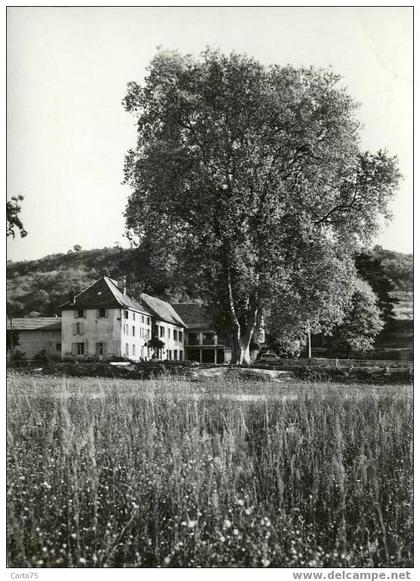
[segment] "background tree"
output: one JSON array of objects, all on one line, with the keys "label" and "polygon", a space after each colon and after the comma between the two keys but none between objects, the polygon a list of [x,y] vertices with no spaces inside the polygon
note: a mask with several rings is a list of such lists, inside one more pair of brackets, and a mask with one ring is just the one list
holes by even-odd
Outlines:
[{"label": "background tree", "polygon": [[162,350],[164,349],[165,345],[166,344],[162,341],[156,336],[153,336],[146,344],[146,346],[153,349],[155,354],[157,358],[161,357]]},{"label": "background tree", "polygon": [[16,228],[19,231],[21,238],[27,236],[27,231],[26,231],[20,218],[21,207],[20,203],[25,199],[22,195],[12,196],[7,202],[6,209],[7,230],[6,231],[7,237],[11,236],[15,239],[15,232]]},{"label": "background tree", "polygon": [[394,307],[399,301],[393,294],[396,289],[396,285],[387,274],[380,258],[372,251],[364,251],[356,256],[355,262],[358,274],[361,278],[367,282],[377,297],[377,304],[380,310],[382,320],[386,323],[390,323],[395,316]]},{"label": "background tree", "polygon": [[376,155],[359,151],[358,122],[355,117],[356,105],[339,83],[340,77],[329,70],[273,66],[267,67],[244,55],[225,56],[208,49],[198,60],[175,53],[159,53],[153,60],[143,86],[129,82],[124,108],[136,116],[138,127],[137,148],[127,153],[124,180],[133,188],[126,210],[127,234],[141,242],[146,239],[153,250],[153,260],[186,281],[205,299],[224,305],[226,335],[230,335],[233,348],[233,361],[249,362],[249,347],[261,313],[270,313],[271,327],[284,323],[295,327],[310,324],[315,327],[339,321],[352,293],[353,262],[352,253],[376,232],[378,214],[387,215],[387,203],[400,179],[395,160],[380,150]]},{"label": "background tree", "polygon": [[335,330],[330,340],[330,344],[337,353],[345,352],[348,358],[352,352],[365,352],[372,349],[375,339],[382,329],[384,324],[381,318],[381,312],[377,302],[377,298],[368,283],[362,280],[358,280],[356,284],[349,308],[341,324]]}]

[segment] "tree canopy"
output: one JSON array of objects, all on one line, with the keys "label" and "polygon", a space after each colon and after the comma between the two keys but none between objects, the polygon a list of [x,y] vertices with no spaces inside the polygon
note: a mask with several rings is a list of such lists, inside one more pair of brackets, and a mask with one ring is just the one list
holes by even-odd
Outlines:
[{"label": "tree canopy", "polygon": [[367,282],[359,279],[356,283],[349,307],[342,322],[334,331],[330,340],[330,345],[338,352],[346,351],[348,358],[351,352],[365,352],[372,349],[375,339],[383,328],[384,324],[381,318],[381,311],[377,303],[377,297]]},{"label": "tree canopy", "polygon": [[266,67],[246,55],[233,54],[226,56],[208,49],[198,59],[173,52],[160,52],[152,61],[144,84],[129,83],[123,106],[137,118],[138,130],[137,147],[128,152],[125,165],[125,181],[133,189],[125,212],[128,235],[133,239],[149,245],[156,266],[173,272],[209,301],[221,306],[223,326],[232,343],[235,362],[248,361],[250,343],[259,320],[264,314],[272,327],[303,329],[309,322],[315,331],[340,320],[352,295],[354,272],[353,253],[377,231],[377,219],[380,214],[388,217],[387,204],[400,180],[396,159],[381,151],[374,154],[360,151],[356,104],[341,85],[339,76],[330,70],[273,65]]},{"label": "tree canopy", "polygon": [[380,259],[374,252],[365,251],[355,256],[355,263],[359,276],[368,283],[378,299],[377,303],[381,313],[381,318],[385,323],[389,323],[395,316],[394,306],[400,301],[393,294],[397,288],[395,284],[388,275]]},{"label": "tree canopy", "polygon": [[7,237],[11,236],[15,239],[16,229],[19,231],[21,238],[27,236],[27,231],[26,231],[20,218],[21,207],[20,203],[24,198],[21,194],[16,196],[12,196],[10,200],[7,201],[6,206],[6,213],[7,227],[6,231]]}]

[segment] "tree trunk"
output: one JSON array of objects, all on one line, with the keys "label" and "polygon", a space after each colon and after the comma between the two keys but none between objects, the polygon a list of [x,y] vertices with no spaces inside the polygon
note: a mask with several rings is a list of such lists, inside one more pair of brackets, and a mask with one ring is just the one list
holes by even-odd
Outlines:
[{"label": "tree trunk", "polygon": [[251,361],[250,352],[250,345],[251,341],[254,331],[254,326],[250,327],[252,328],[247,329],[245,333],[241,335],[240,327],[234,337],[232,355],[232,363],[238,365],[250,365]]},{"label": "tree trunk", "polygon": [[250,353],[250,344],[256,327],[258,310],[256,296],[250,297],[248,302],[245,320],[247,324],[241,325],[237,315],[233,296],[232,283],[230,270],[228,267],[227,272],[227,285],[230,311],[233,327],[233,336],[232,363],[238,365],[245,364],[249,366],[251,362]]}]

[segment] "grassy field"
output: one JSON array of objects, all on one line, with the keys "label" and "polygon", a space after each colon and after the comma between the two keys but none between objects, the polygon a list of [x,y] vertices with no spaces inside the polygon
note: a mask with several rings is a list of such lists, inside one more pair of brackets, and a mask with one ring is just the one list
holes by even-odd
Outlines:
[{"label": "grassy field", "polygon": [[226,567],[413,566],[412,479],[412,386],[365,387],[296,383],[281,385],[233,382],[198,384],[165,379],[146,382],[110,379],[33,377],[11,373],[8,382],[8,553],[10,566],[118,567]]}]

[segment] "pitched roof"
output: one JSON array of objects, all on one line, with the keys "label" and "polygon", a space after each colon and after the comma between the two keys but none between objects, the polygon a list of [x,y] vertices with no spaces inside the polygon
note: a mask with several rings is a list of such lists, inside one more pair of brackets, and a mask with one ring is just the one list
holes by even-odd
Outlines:
[{"label": "pitched roof", "polygon": [[74,301],[69,301],[59,307],[62,309],[95,308],[116,308],[121,307],[138,311],[148,315],[152,315],[152,313],[142,301],[137,300],[126,294],[118,287],[118,283],[109,277],[104,276],[82,292],[75,296]]},{"label": "pitched roof", "polygon": [[188,329],[196,329],[201,328],[210,330],[214,328],[214,323],[212,313],[208,306],[195,303],[180,303],[171,305],[182,319]]},{"label": "pitched roof", "polygon": [[138,311],[145,314],[176,325],[185,326],[184,322],[170,304],[158,298],[142,293],[139,299],[135,299],[121,290],[116,281],[108,277],[104,276],[82,292],[75,296],[74,301],[69,301],[59,307],[62,309],[103,308],[112,308],[121,307]]},{"label": "pitched roof", "polygon": [[21,331],[61,331],[61,318],[55,317],[33,317],[29,318],[7,318],[7,329],[9,330],[13,329]]},{"label": "pitched roof", "polygon": [[186,326],[184,322],[175,309],[168,303],[162,300],[143,293],[140,296],[142,300],[152,312],[155,317],[166,322],[185,327]]}]

